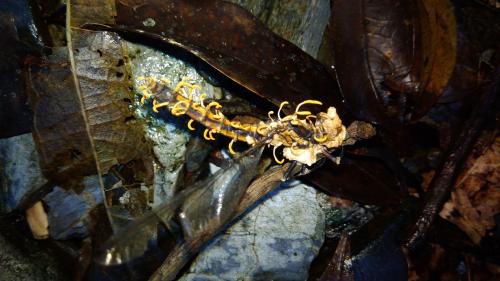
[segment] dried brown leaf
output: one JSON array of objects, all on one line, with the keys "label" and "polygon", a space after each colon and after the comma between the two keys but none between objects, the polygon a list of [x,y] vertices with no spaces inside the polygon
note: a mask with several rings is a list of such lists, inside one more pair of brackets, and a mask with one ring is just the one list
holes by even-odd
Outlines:
[{"label": "dried brown leaf", "polygon": [[76,75],[83,102],[90,131],[96,150],[100,168],[105,172],[112,166],[119,163],[124,163],[147,156],[148,150],[140,122],[134,117],[129,107],[133,99],[133,94],[131,90],[130,73],[126,59],[127,55],[125,45],[117,34],[109,32],[95,32],[76,29],[72,31],[72,43]]},{"label": "dried brown leaf", "polygon": [[333,2],[330,35],[333,40],[332,48],[336,71],[342,91],[355,116],[359,118],[382,123],[392,120],[404,121],[415,120],[427,112],[441,94],[450,77],[455,65],[456,43],[455,20],[451,4],[446,1],[422,0],[399,1],[397,5],[392,1],[341,0]]},{"label": "dried brown leaf", "polygon": [[35,115],[34,134],[41,157],[42,166],[45,174],[54,181],[59,182],[96,173],[96,156],[98,160],[99,170],[106,172],[112,166],[119,163],[126,163],[134,159],[146,156],[148,152],[140,124],[135,119],[128,108],[134,96],[130,89],[129,74],[125,60],[126,55],[119,37],[115,33],[79,30],[72,35],[72,51],[68,53],[66,48],[57,51],[49,58],[49,62],[38,70],[32,70],[31,85],[33,91],[32,106]]},{"label": "dried brown leaf", "polygon": [[30,73],[30,97],[32,110],[34,115],[33,134],[39,154],[42,170],[45,176],[55,182],[65,181],[73,177],[79,178],[96,172],[92,150],[86,129],[79,100],[73,91],[75,87],[69,66],[67,48],[55,49],[53,54],[48,58],[48,62],[39,68],[32,67]]},{"label": "dried brown leaf", "polygon": [[456,182],[454,191],[452,191],[451,198],[445,205],[440,214],[443,218],[447,219],[461,228],[475,243],[479,243],[489,230],[493,229],[495,226],[494,216],[500,212],[500,186],[499,182],[500,176],[500,137],[495,137],[487,147],[477,155],[472,154],[467,161],[465,167]]}]

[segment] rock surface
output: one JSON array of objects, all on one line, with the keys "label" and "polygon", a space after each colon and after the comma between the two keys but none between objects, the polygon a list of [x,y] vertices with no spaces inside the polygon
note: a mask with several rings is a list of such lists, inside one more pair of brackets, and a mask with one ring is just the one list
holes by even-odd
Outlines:
[{"label": "rock surface", "polygon": [[[70,266],[60,263],[69,261],[61,261],[56,254],[52,250],[47,248],[46,242],[33,240],[22,235],[27,233],[19,233],[19,230],[14,230],[12,226],[1,224],[0,227],[1,231],[0,236],[0,280],[4,281],[19,281],[30,280],[37,281],[52,280],[56,281],[61,280],[69,280],[70,277],[68,273]],[[29,230],[26,230],[30,236]]]},{"label": "rock surface", "polygon": [[[137,44],[127,43],[128,48],[130,53],[134,54],[131,61],[131,66],[134,82],[135,90],[140,95],[136,95],[136,116],[147,121],[145,126],[146,138],[153,144],[153,150],[156,160],[154,167],[155,171],[154,190],[154,201],[153,206],[156,206],[165,200],[171,197],[173,188],[181,171],[185,158],[186,146],[190,135],[187,128],[187,120],[180,118],[173,117],[168,113],[161,111],[157,115],[151,111],[152,106],[148,103],[142,106],[139,102],[141,92],[138,87],[144,82],[139,77],[151,77],[157,80],[164,78],[170,81],[169,87],[174,88],[177,83],[184,77],[190,77],[190,82],[196,84],[201,85],[204,93],[206,93],[208,98],[220,99],[222,95],[220,88],[213,87],[205,78],[200,75],[196,68],[180,59],[152,48]],[[201,91],[195,90],[193,94],[195,100],[199,99]]]},{"label": "rock surface", "polygon": [[30,194],[35,192],[46,183],[46,179],[43,177],[38,160],[38,155],[35,148],[35,144],[31,133],[4,139],[0,139],[0,213],[6,213],[11,211],[17,207],[21,203],[22,199]]},{"label": "rock surface", "polygon": [[192,280],[307,280],[309,265],[318,252],[323,242],[324,234],[324,213],[317,200],[317,190],[295,181],[292,186],[280,188],[253,209],[227,230],[225,234],[215,239],[195,260],[189,271],[181,280],[185,281]]},{"label": "rock surface", "polygon": [[260,0],[232,0],[231,2],[235,3],[245,8],[270,28],[273,32],[290,41],[309,54],[314,57],[316,56],[320,47],[323,38],[323,34],[330,17],[330,0],[312,0],[308,1],[300,0],[268,0],[264,1]]},{"label": "rock surface", "polygon": [[87,237],[88,233],[86,222],[90,221],[89,212],[95,207],[103,202],[102,194],[100,190],[99,183],[97,176],[85,177],[83,181],[84,189],[79,195],[71,190],[65,190],[56,186],[53,191],[46,195],[43,200],[49,207],[48,213],[49,225],[49,233],[51,238],[56,239],[75,239]]}]

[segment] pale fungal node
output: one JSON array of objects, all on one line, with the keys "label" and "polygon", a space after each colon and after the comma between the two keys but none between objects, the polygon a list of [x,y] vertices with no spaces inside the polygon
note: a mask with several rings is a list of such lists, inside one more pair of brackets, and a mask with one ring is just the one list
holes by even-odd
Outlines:
[{"label": "pale fungal node", "polygon": [[295,140],[293,143],[286,142],[287,138],[282,138],[282,136],[278,135],[278,139],[284,144],[283,157],[289,160],[294,160],[304,164],[311,165],[318,161],[318,156],[325,156],[325,154],[330,153],[328,151],[342,146],[343,142],[346,138],[347,134],[347,130],[342,124],[341,120],[334,107],[329,107],[326,113],[321,111],[315,118],[314,126],[309,123],[305,124],[304,120],[300,120],[302,126],[306,127],[309,124],[309,129],[313,132],[313,139],[305,139],[298,136],[296,138],[294,135],[294,131],[288,133],[288,136],[293,136]]}]

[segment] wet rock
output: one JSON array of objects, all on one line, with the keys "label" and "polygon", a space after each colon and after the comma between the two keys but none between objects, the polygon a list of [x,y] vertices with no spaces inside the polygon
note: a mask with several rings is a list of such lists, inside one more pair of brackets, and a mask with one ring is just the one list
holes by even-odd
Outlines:
[{"label": "wet rock", "polygon": [[4,139],[0,139],[0,213],[7,213],[18,207],[23,200],[39,190],[47,181],[42,175],[38,160],[38,155],[35,148],[35,144],[31,133]]},{"label": "wet rock", "polygon": [[354,273],[355,280],[365,281],[366,280],[382,280],[393,281],[408,280],[408,267],[405,256],[402,251],[400,244],[399,235],[404,224],[408,219],[407,213],[406,216],[402,215],[395,219],[384,231],[381,236],[371,243],[357,255],[352,258],[351,263],[351,268]]},{"label": "wet rock", "polygon": [[196,101],[202,92],[207,94],[207,99],[219,99],[223,96],[221,89],[211,85],[209,81],[199,73],[197,69],[183,60],[157,50],[139,44],[127,43],[129,53],[133,54],[131,61],[131,66],[134,86],[137,93],[135,104],[137,117],[146,120],[146,138],[153,144],[153,150],[156,160],[154,167],[155,176],[154,183],[154,207],[173,195],[173,191],[185,161],[186,146],[190,136],[187,127],[187,119],[174,117],[168,113],[161,111],[157,114],[152,112],[150,104],[141,105],[139,102],[141,93],[139,87],[143,82],[139,77],[152,77],[159,81],[162,77],[170,81],[169,87],[173,88],[184,77],[190,77],[190,82],[202,86],[202,91],[197,90],[192,94]]},{"label": "wet rock", "polygon": [[157,161],[154,165],[154,172],[155,176],[154,181],[154,201],[153,206],[156,206],[173,195],[176,183],[183,167],[185,150],[188,139],[186,133],[179,130],[174,125],[160,121],[149,124],[146,131],[148,138],[153,144],[153,151],[156,157]]},{"label": "wet rock", "polygon": [[[197,101],[202,92],[207,94],[207,99],[219,99],[223,96],[221,88],[212,86],[212,77],[207,77],[208,74],[190,64],[182,59],[143,45],[127,42],[129,53],[134,54],[131,59],[131,66],[134,86],[137,93],[141,95],[142,91],[137,88],[144,82],[138,77],[152,77],[158,80],[165,77],[170,83],[167,85],[172,88],[184,77],[189,77],[191,83],[201,85],[202,91],[196,89],[193,93],[194,100]],[[139,110],[144,106],[138,105]]]},{"label": "wet rock", "polygon": [[309,54],[314,57],[317,55],[323,36],[325,28],[328,23],[330,15],[330,0],[324,0],[313,1],[293,0],[286,1],[278,0],[269,0],[265,1],[259,0],[232,0],[231,2],[238,4],[247,9],[264,23],[274,32],[286,39],[290,41]]},{"label": "wet rock", "polygon": [[327,238],[340,238],[342,232],[351,233],[367,223],[377,214],[378,207],[373,205],[365,205],[351,201],[347,204],[338,204],[331,202],[336,200],[341,201],[342,199],[330,196],[325,194],[321,194],[319,202],[325,213],[325,232]]},{"label": "wet rock", "polygon": [[83,181],[84,189],[80,194],[76,194],[73,190],[65,190],[56,186],[53,191],[46,195],[43,200],[48,205],[49,231],[50,236],[54,239],[63,239],[61,240],[84,238],[89,234],[87,224],[90,220],[89,213],[95,206],[103,202],[102,194],[100,190],[99,183],[97,176],[85,177]]},{"label": "wet rock", "polygon": [[228,229],[225,234],[215,239],[195,260],[189,271],[181,280],[306,280],[310,264],[322,245],[324,236],[324,213],[317,200],[317,191],[311,187],[295,182],[292,186],[280,188]]}]

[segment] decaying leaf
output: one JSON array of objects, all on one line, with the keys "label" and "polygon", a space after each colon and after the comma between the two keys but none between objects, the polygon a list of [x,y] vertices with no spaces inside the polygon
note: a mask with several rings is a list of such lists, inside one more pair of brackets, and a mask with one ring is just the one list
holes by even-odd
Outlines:
[{"label": "decaying leaf", "polygon": [[0,42],[0,74],[0,138],[10,137],[30,132],[31,128],[32,118],[31,112],[27,108],[27,95],[24,85],[24,66],[25,60],[29,60],[33,56],[39,56],[44,43],[39,33],[44,31],[44,27],[36,26],[33,18],[33,14],[30,9],[28,1],[24,0],[6,0],[0,2],[0,34],[2,34],[2,39]]},{"label": "decaying leaf", "polygon": [[[171,1],[149,0],[143,1],[129,0],[127,1],[95,1],[87,6],[93,7],[115,5],[113,9],[104,9],[112,12],[101,20],[94,17],[80,19],[78,23],[85,27],[100,28],[109,28],[155,39],[162,42],[182,48],[204,61],[223,74],[254,93],[278,105],[283,101],[290,101],[292,107],[306,99],[317,99],[323,101],[325,105],[333,105],[342,112],[341,98],[335,90],[335,83],[325,67],[296,46],[272,33],[249,12],[235,4],[225,1]],[[115,23],[111,24],[110,18],[116,13]],[[82,1],[73,1],[74,5],[84,5]]]},{"label": "decaying leaf", "polygon": [[400,189],[398,180],[395,176],[384,164],[377,160],[360,157],[344,156],[339,165],[332,162],[328,161],[318,170],[305,177],[305,180],[331,195],[337,196],[353,200],[367,204],[382,205],[390,205],[399,204],[403,197]]},{"label": "decaying leaf", "polygon": [[82,96],[82,100],[85,107],[86,116],[97,154],[100,167],[105,172],[112,166],[119,163],[126,163],[132,160],[147,157],[148,150],[140,123],[134,117],[129,107],[133,99],[130,81],[130,71],[126,62],[127,54],[120,37],[116,33],[104,32],[97,32],[77,30],[72,32],[72,44],[74,59],[74,69]]},{"label": "decaying leaf", "polygon": [[415,109],[414,119],[425,114],[434,104],[443,92],[449,81],[455,68],[457,52],[457,31],[453,6],[449,1],[435,0],[422,0],[420,7],[422,14],[422,36],[428,39],[423,41],[424,59],[424,81],[426,81],[423,95],[420,98],[420,107]]},{"label": "decaying leaf", "polygon": [[342,233],[334,254],[332,258],[329,262],[326,269],[319,280],[322,281],[350,281],[355,280],[353,273],[349,267],[349,263],[351,258],[350,247],[350,243],[348,233]]},{"label": "decaying leaf", "polygon": [[451,4],[446,1],[423,0],[417,1],[399,1],[397,5],[392,1],[339,0],[333,2],[331,27],[335,67],[341,89],[355,117],[383,123],[388,119],[402,122],[416,119],[424,115],[440,96],[451,75],[455,64],[456,44],[455,21]]},{"label": "decaying leaf", "polygon": [[479,243],[489,230],[493,229],[496,225],[494,217],[500,212],[500,186],[499,182],[500,176],[499,170],[500,148],[500,139],[497,135],[484,150],[476,155],[471,155],[467,161],[466,165],[456,182],[455,187],[451,194],[451,199],[444,206],[440,214],[444,218],[455,224],[463,230],[475,243]]},{"label": "decaying leaf", "polygon": [[35,117],[34,134],[41,157],[42,166],[45,174],[54,181],[58,182],[96,173],[95,157],[97,157],[100,171],[106,172],[111,166],[120,163],[125,163],[148,154],[140,126],[128,108],[133,98],[130,88],[128,70],[120,38],[115,34],[107,32],[91,32],[79,30],[72,38],[72,51],[68,52],[66,48],[56,50],[48,59],[48,63],[37,70],[32,69],[31,78],[31,87],[33,92],[32,105]]},{"label": "decaying leaf", "polygon": [[54,53],[48,58],[48,63],[37,69],[31,68],[30,86],[31,90],[30,97],[34,116],[33,135],[36,142],[43,173],[48,178],[56,182],[63,181],[72,177],[76,178],[95,173],[95,162],[78,98],[73,92],[74,86],[73,78],[69,69],[68,54],[66,49],[54,49]]}]

